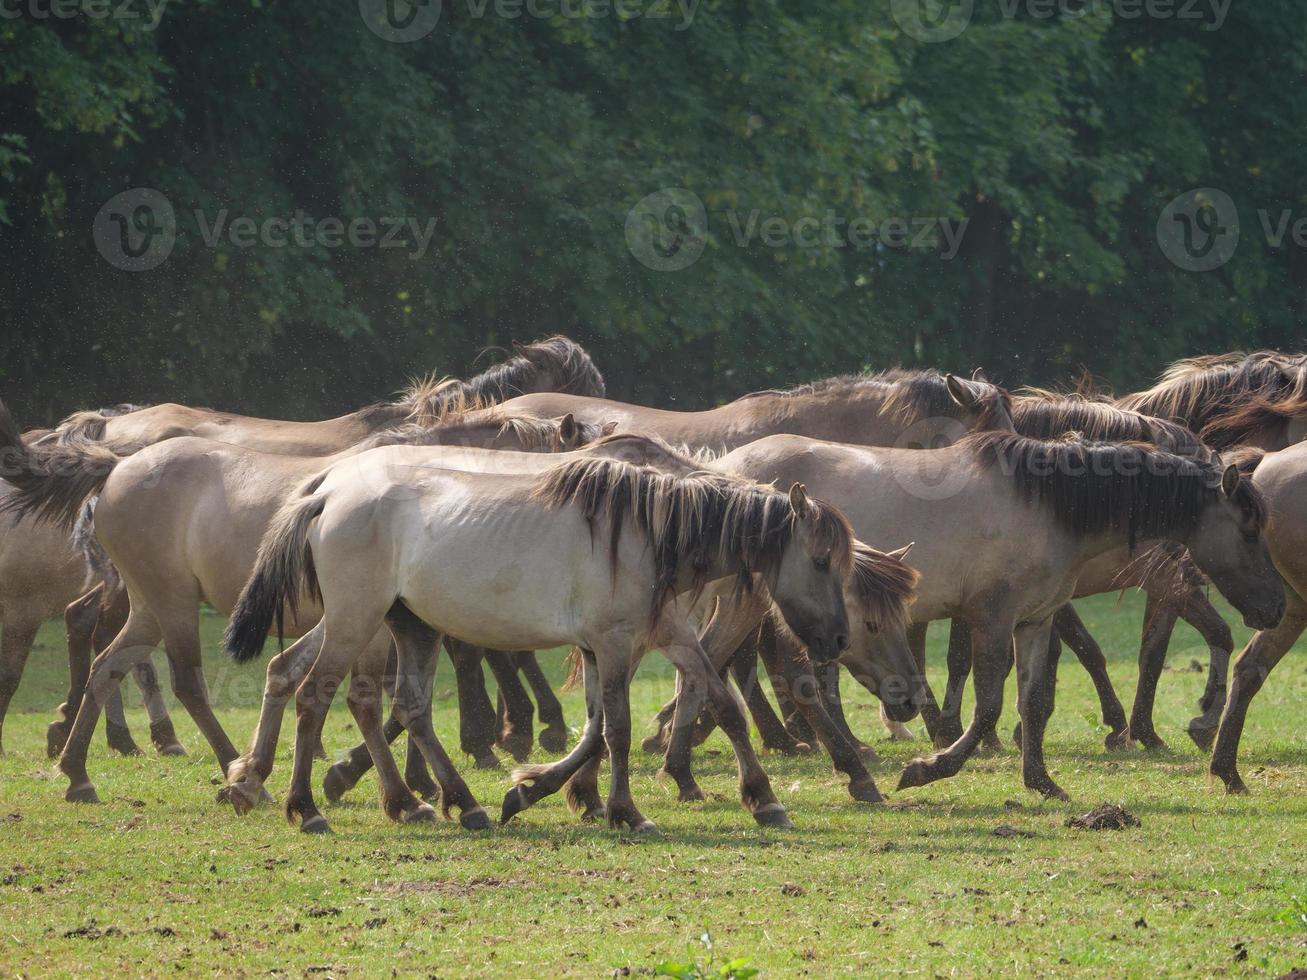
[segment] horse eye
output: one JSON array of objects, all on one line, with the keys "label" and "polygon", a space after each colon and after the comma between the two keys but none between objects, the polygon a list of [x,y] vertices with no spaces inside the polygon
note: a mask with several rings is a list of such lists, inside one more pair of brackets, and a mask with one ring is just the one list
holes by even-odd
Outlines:
[{"label": "horse eye", "polygon": [[864,621],[864,624],[869,634],[875,634],[879,632],[879,624],[868,621]]},{"label": "horse eye", "polygon": [[824,571],[829,569],[830,565],[830,560],[829,556],[823,556],[814,559],[814,563],[817,569]]}]

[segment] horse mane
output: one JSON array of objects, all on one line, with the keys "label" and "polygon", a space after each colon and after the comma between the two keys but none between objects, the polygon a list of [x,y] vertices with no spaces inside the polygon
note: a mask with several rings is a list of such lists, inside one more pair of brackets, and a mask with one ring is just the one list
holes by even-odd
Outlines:
[{"label": "horse mane", "polygon": [[853,561],[850,588],[861,612],[867,621],[875,623],[882,629],[899,627],[907,624],[910,608],[916,597],[916,590],[920,577],[916,571],[900,559],[874,549],[860,541],[853,543]]},{"label": "horse mane", "polygon": [[[1195,528],[1205,506],[1219,493],[1221,473],[1211,461],[1180,456],[1149,444],[1137,442],[1094,442],[1073,434],[1059,440],[1044,440],[1006,433],[989,432],[969,435],[958,444],[969,449],[984,472],[997,469],[1012,478],[1022,498],[1049,509],[1058,523],[1077,536],[1124,528],[1132,553],[1139,539],[1187,535]],[[1264,526],[1267,508],[1260,492],[1249,480],[1240,480],[1234,500],[1258,528]]]},{"label": "horse mane", "polygon": [[1205,442],[1183,425],[1164,419],[1148,416],[1133,410],[1121,408],[1096,396],[1077,392],[1061,393],[1035,388],[1019,389],[1013,400],[1012,418],[1017,434],[1036,439],[1056,439],[1068,432],[1079,432],[1089,440],[1119,442],[1149,442],[1174,454],[1204,459],[1211,453]]},{"label": "horse mane", "polygon": [[[608,525],[610,558],[615,572],[621,535],[628,520],[644,538],[654,558],[655,580],[651,608],[651,623],[675,594],[678,580],[688,573],[688,589],[696,599],[706,585],[713,560],[718,558],[734,569],[736,592],[750,592],[754,575],[773,576],[795,531],[797,519],[788,495],[772,487],[718,474],[675,475],[610,459],[594,458],[566,462],[542,474],[535,483],[533,497],[551,508],[575,504],[582,509],[593,535],[600,522]],[[830,550],[832,565],[847,578],[853,567],[853,532],[845,517],[832,506],[810,498],[817,548]]]},{"label": "horse mane", "polygon": [[1263,396],[1258,396],[1247,399],[1212,419],[1203,426],[1201,433],[1204,440],[1214,447],[1224,449],[1235,446],[1249,438],[1252,434],[1263,431],[1273,426],[1286,423],[1307,413],[1307,395],[1289,394],[1279,401]]},{"label": "horse mane", "polygon": [[[1239,412],[1250,399],[1262,399],[1272,404],[1303,401],[1307,396],[1307,356],[1264,350],[1250,353],[1234,352],[1183,359],[1169,366],[1153,387],[1118,400],[1118,406],[1181,422],[1202,434],[1215,448],[1223,448],[1246,437],[1251,429],[1237,429],[1233,420],[1237,418],[1246,425],[1256,421],[1266,421],[1266,417]],[[1213,424],[1226,417],[1233,419],[1229,423]]]},{"label": "horse mane", "polygon": [[122,403],[116,405],[72,413],[60,422],[53,431],[46,434],[40,440],[42,444],[52,442],[65,445],[76,442],[103,440],[109,419],[140,411],[151,406]]},{"label": "horse mane", "polygon": [[[356,449],[363,450],[384,446],[404,445],[417,446],[447,444],[449,439],[462,431],[494,425],[498,426],[498,434],[513,433],[525,451],[549,451],[555,448],[559,439],[561,420],[505,413],[494,407],[465,409],[446,404],[439,418],[430,423],[411,422],[378,432],[358,444]],[[574,419],[582,443],[592,443],[602,436],[602,425]]]},{"label": "horse mane", "polygon": [[[548,378],[548,391],[600,397],[606,396],[606,386],[601,374],[584,348],[564,335],[556,335],[527,345],[516,346],[517,354],[466,381],[430,376],[414,380],[391,405],[408,410],[408,420],[428,424],[451,404],[483,407],[542,389],[540,385]],[[380,411],[387,406],[369,406],[368,411]]]},{"label": "horse mane", "polygon": [[715,460],[719,455],[705,447],[692,448],[684,444],[674,445],[661,437],[651,433],[627,432],[618,432],[600,436],[593,440],[586,440],[585,448],[592,449],[628,442],[651,448],[662,454],[675,465],[685,470],[696,470]]},{"label": "horse mane", "polygon": [[[841,375],[802,384],[785,389],[764,390],[741,396],[746,399],[766,396],[799,397],[817,395],[846,395],[867,388],[880,390],[884,397],[883,410],[903,421],[943,416],[956,417],[960,408],[948,392],[946,375],[934,369],[908,369],[897,367],[883,371]],[[957,381],[965,385],[976,395],[981,414],[978,424],[979,428],[991,428],[1000,408],[1010,409],[1011,397],[1005,389],[986,381],[977,381],[955,376]]]}]

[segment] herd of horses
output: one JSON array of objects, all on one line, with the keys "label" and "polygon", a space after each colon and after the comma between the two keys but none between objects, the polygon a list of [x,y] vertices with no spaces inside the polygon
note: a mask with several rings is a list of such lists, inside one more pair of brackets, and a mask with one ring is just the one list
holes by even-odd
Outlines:
[{"label": "herd of horses", "polygon": [[[995,741],[1007,675],[1016,664],[1024,784],[1063,799],[1042,751],[1063,641],[1094,678],[1110,748],[1162,745],[1152,723],[1152,703],[1176,619],[1194,624],[1212,651],[1207,687],[1188,730],[1229,792],[1245,791],[1235,760],[1249,702],[1307,623],[1307,354],[1235,353],[1178,361],[1149,390],[1114,398],[1090,389],[1006,391],[984,377],[895,369],[755,393],[703,412],[670,411],[607,400],[602,375],[578,344],[560,335],[515,348],[512,357],[467,381],[417,382],[396,399],[322,422],[275,421],[171,404],[78,412],[53,429],[21,432],[0,404],[0,726],[40,624],[62,611],[67,625],[71,687],[46,735],[75,803],[97,801],[86,758],[102,709],[110,748],[136,754],[118,686],[129,673],[140,687],[158,752],[182,754],[149,655],[162,642],[175,694],[211,747],[227,778],[220,797],[243,813],[265,799],[286,703],[296,701],[294,760],[285,812],[307,832],[329,830],[310,783],[326,714],[341,683],[363,741],[329,768],[322,789],[334,801],[375,766],[385,813],[402,823],[456,814],[470,830],[490,823],[433,730],[432,691],[438,650],[447,649],[457,677],[461,748],[481,766],[498,766],[497,747],[526,763],[538,704],[541,748],[563,757],[515,769],[500,821],[559,791],[581,816],[636,830],[652,828],[631,797],[629,681],[646,650],[659,649],[677,669],[677,690],[642,747],[661,754],[683,801],[703,798],[691,767],[691,747],[719,725],[735,749],[742,805],[765,827],[790,824],[751,742],[747,711],[768,750],[799,753],[820,742],[857,801],[881,799],[867,767],[876,754],[851,731],[838,698],[841,666],[880,700],[883,721],[897,738],[919,713],[937,751],[906,766],[900,789],[955,775],[982,743]],[[259,657],[270,634],[295,639],[270,660],[258,728],[241,755],[211,708],[201,662],[200,603],[230,617],[224,645],[238,663]],[[1136,696],[1129,718],[1114,691],[1101,652],[1070,600],[1131,587],[1147,592]],[[582,736],[570,749],[562,709],[532,651],[570,647],[587,706]],[[925,630],[937,619],[952,621],[942,702],[925,682]],[[1232,632],[1208,600],[1210,584],[1258,631],[1229,672]],[[975,710],[964,729],[960,698],[970,674]],[[409,743],[402,773],[389,746],[403,732]],[[597,787],[603,757],[611,766],[608,798]],[[782,717],[757,681],[760,659]],[[497,680],[497,704],[486,692],[483,663]]]}]

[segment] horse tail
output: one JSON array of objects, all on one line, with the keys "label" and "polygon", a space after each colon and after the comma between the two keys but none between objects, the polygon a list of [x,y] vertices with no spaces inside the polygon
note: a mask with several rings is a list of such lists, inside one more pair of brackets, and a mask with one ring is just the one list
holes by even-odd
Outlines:
[{"label": "horse tail", "polygon": [[245,663],[259,656],[267,636],[275,621],[279,643],[284,634],[284,617],[286,609],[294,617],[300,595],[305,592],[315,599],[320,599],[317,577],[307,539],[310,525],[325,509],[326,495],[313,495],[322,480],[318,476],[304,488],[301,495],[285,504],[273,520],[260,545],[253,571],[236,604],[224,635],[224,648],[237,663]]},{"label": "horse tail", "polygon": [[6,496],[0,510],[13,512],[22,517],[31,515],[69,530],[75,526],[86,500],[100,491],[122,458],[105,447],[81,440],[51,445],[32,446],[25,443],[7,407],[0,402],[0,476],[17,490]]},{"label": "horse tail", "polygon": [[564,692],[574,690],[581,682],[584,674],[583,665],[583,660],[580,649],[574,646],[569,652],[565,661],[569,669],[568,673],[560,689]]}]

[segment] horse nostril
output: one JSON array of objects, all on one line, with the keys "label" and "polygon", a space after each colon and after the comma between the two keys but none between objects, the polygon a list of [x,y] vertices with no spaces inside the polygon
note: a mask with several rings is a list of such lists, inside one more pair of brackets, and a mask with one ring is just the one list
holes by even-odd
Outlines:
[{"label": "horse nostril", "polygon": [[849,645],[849,635],[846,633],[837,633],[834,637],[834,642],[837,650],[844,651],[848,649]]}]

